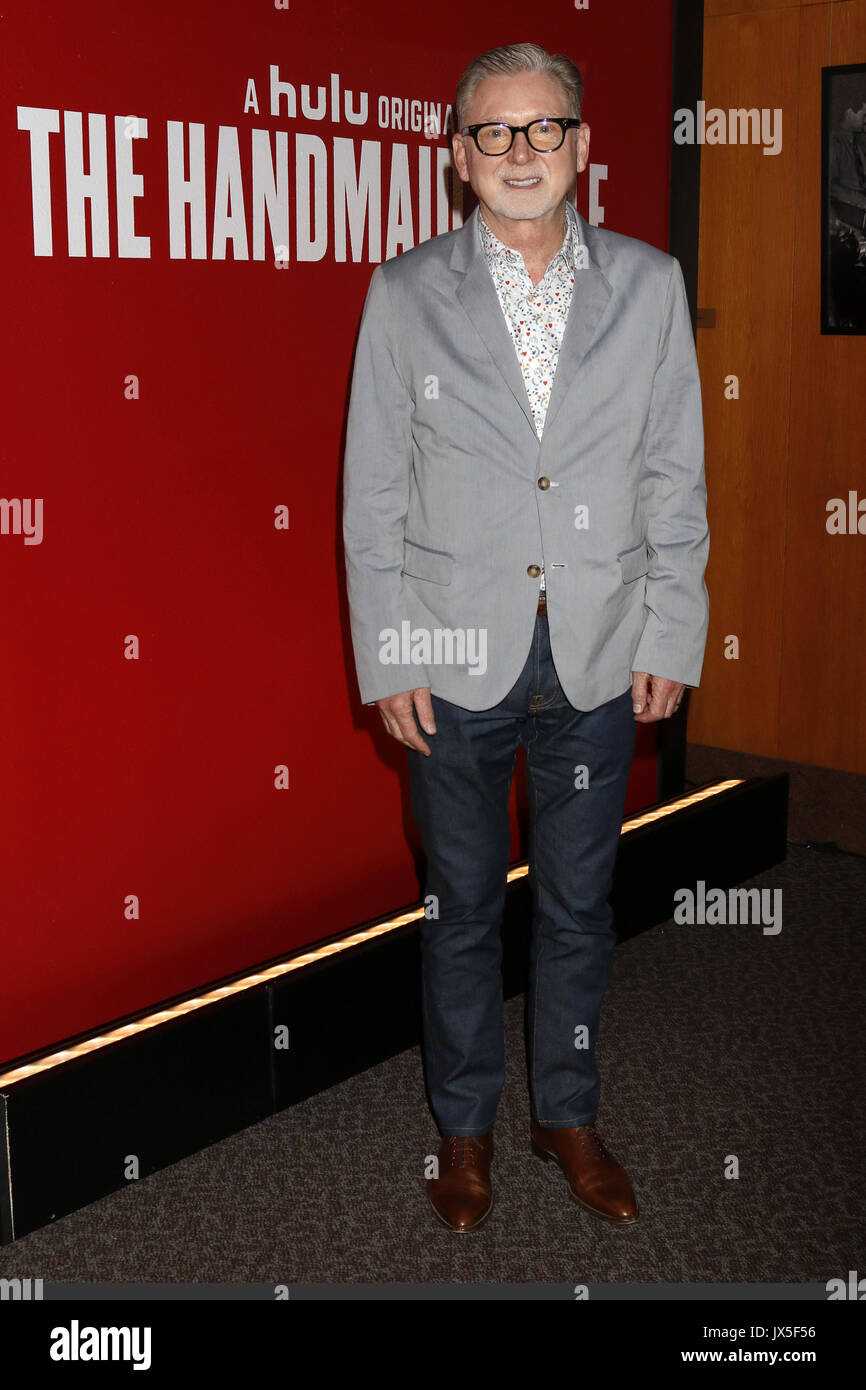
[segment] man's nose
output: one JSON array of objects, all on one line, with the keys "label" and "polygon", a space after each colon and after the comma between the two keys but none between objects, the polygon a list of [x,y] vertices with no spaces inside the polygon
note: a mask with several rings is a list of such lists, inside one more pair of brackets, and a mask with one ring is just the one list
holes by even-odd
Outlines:
[{"label": "man's nose", "polygon": [[512,146],[509,152],[511,158],[518,162],[525,162],[528,158],[532,158],[534,154],[531,146],[528,141],[526,133],[521,131],[514,134]]}]

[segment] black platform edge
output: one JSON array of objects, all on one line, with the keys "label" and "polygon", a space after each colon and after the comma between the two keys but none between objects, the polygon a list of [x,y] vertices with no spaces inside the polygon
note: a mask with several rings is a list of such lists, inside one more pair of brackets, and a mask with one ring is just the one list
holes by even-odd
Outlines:
[{"label": "black platform edge", "polygon": [[[318,961],[19,1080],[0,1084],[0,1245],[18,1238],[420,1043],[421,1035],[419,931],[416,920]],[[672,917],[676,889],[704,883],[726,889],[785,859],[788,775],[749,780],[625,833],[620,842],[612,896],[620,940]],[[525,989],[531,909],[527,875],[509,885],[503,927],[503,983],[506,998]],[[187,1001],[317,949],[321,942],[179,997]],[[4,1073],[32,1064],[60,1050],[60,1046],[2,1065]],[[123,1024],[121,1020],[62,1044],[68,1047]],[[138,1013],[125,1022],[136,1022],[179,1000]],[[364,925],[369,928],[421,906],[416,905]],[[327,939],[333,943],[365,928]]]}]

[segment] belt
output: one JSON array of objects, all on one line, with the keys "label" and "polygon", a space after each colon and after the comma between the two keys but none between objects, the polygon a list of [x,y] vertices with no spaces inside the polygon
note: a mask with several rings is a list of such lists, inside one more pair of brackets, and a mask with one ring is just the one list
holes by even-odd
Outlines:
[{"label": "belt", "polygon": [[540,593],[537,610],[537,614],[546,616],[547,610],[546,593]]}]

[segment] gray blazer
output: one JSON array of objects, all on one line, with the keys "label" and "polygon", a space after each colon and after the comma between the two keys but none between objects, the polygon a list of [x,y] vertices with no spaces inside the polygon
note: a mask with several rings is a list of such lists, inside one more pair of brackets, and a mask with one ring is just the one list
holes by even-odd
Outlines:
[{"label": "gray blazer", "polygon": [[345,458],[343,528],[352,635],[361,699],[365,704],[419,686],[465,709],[482,710],[501,702],[518,678],[531,648],[543,562],[551,648],[562,691],[573,706],[587,711],[627,691],[635,670],[698,686],[705,647],[709,607],[704,575],[709,548],[699,373],[680,265],[674,258],[638,240],[578,220],[586,264],[578,268],[541,442],[535,431],[522,374],[480,242],[477,207],[463,224],[374,267],[363,311],[351,387]]}]

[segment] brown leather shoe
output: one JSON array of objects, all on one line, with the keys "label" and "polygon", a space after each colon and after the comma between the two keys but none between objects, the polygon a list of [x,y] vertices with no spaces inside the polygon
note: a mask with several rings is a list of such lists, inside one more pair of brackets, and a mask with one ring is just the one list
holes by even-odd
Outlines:
[{"label": "brown leather shoe", "polygon": [[638,1219],[637,1206],[629,1176],[623,1167],[606,1148],[593,1124],[569,1128],[541,1128],[533,1118],[531,1122],[532,1152],[546,1161],[555,1160],[566,1174],[571,1193],[577,1202],[594,1213],[620,1225],[631,1224]]},{"label": "brown leather shoe", "polygon": [[427,1180],[428,1197],[437,1216],[454,1231],[463,1232],[477,1229],[486,1219],[493,1207],[493,1196],[490,1175],[490,1161],[492,1153],[492,1133],[478,1136],[446,1136],[442,1138],[438,1153],[439,1177]]}]

